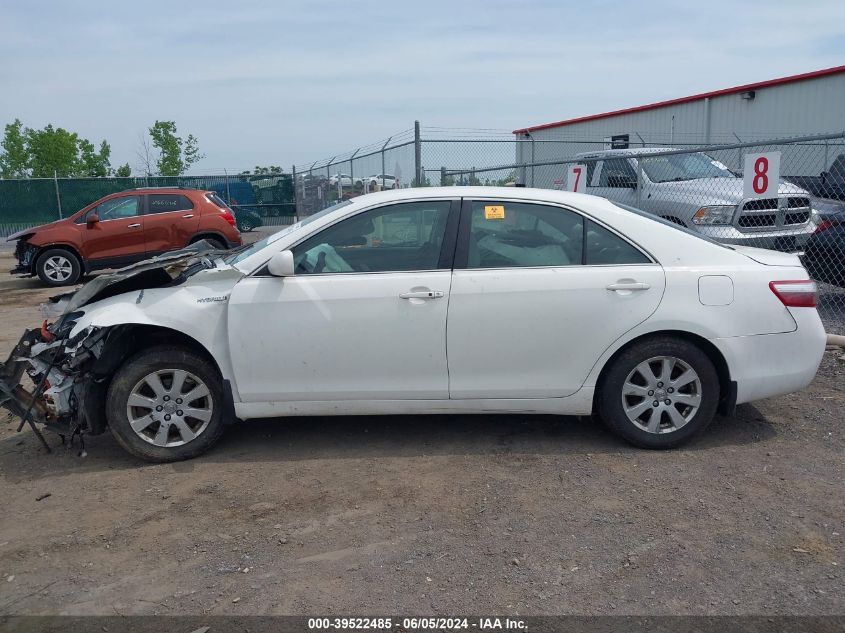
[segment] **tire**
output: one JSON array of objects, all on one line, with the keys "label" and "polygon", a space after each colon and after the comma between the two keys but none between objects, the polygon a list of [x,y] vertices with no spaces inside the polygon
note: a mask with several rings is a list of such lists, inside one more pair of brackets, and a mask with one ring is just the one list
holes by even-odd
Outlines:
[{"label": "tire", "polygon": [[[164,345],[150,348],[128,359],[117,371],[109,386],[106,398],[106,416],[111,433],[119,444],[132,455],[151,462],[170,462],[193,458],[207,451],[220,437],[224,428],[224,387],[217,369],[210,361],[185,347]],[[189,402],[177,396],[196,394]],[[138,431],[133,430],[133,420]]]},{"label": "tire", "polygon": [[239,229],[242,233],[251,231],[254,227],[252,225],[250,220],[244,220],[239,223]]},{"label": "tire", "polygon": [[82,268],[81,263],[75,254],[65,248],[50,248],[41,254],[36,261],[36,272],[43,283],[52,287],[58,287],[76,284],[82,274]]},{"label": "tire", "polygon": [[[615,358],[601,379],[597,394],[597,407],[599,415],[610,428],[634,446],[651,449],[665,449],[679,446],[704,430],[713,419],[720,399],[720,386],[718,374],[712,361],[699,347],[683,339],[671,337],[655,337],[635,344]],[[671,380],[665,381],[667,367]]]}]

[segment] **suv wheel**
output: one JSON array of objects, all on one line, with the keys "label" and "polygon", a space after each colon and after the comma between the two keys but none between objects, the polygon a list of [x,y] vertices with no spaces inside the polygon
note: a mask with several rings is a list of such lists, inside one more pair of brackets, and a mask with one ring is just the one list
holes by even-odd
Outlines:
[{"label": "suv wheel", "polygon": [[110,429],[117,442],[130,453],[147,461],[168,462],[192,458],[208,450],[219,438],[223,431],[223,385],[217,369],[205,358],[186,348],[170,346],[161,346],[151,348],[131,358],[120,367],[109,387],[106,400],[106,413]]},{"label": "suv wheel", "polygon": [[75,284],[81,276],[82,268],[79,259],[71,251],[61,248],[50,248],[40,255],[36,263],[36,271],[39,277],[46,285],[55,287]]},{"label": "suv wheel", "polygon": [[616,358],[598,386],[598,412],[607,425],[632,444],[646,448],[660,449],[678,446],[706,428],[714,416],[719,402],[720,390],[718,374],[711,360],[700,348],[685,340],[669,337],[661,337],[643,341],[634,345]]}]

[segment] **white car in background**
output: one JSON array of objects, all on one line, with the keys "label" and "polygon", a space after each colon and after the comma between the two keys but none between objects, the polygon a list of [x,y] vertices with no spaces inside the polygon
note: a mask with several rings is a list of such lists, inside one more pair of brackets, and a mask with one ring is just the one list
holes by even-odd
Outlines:
[{"label": "white car in background", "polygon": [[[164,256],[97,278],[56,304],[62,315],[55,323],[28,330],[0,372],[0,401],[10,411],[60,431],[110,432],[126,450],[146,460],[169,461],[193,457],[208,449],[235,419],[293,416],[497,413],[598,414],[612,429],[634,445],[651,448],[676,447],[707,427],[717,410],[730,414],[736,404],[800,390],[814,378],[825,347],[825,335],[816,307],[816,288],[795,256],[779,252],[721,245],[657,218],[594,196],[545,190],[482,187],[406,189],[365,195],[336,205],[234,253],[188,251]],[[33,399],[22,377],[25,369],[38,388]]]},{"label": "white car in background", "polygon": [[387,174],[377,174],[365,178],[364,180],[371,189],[377,185],[386,190],[399,188],[399,181],[395,176]]},{"label": "white car in background", "polygon": [[[329,181],[330,186],[337,186],[339,179],[342,187],[351,187],[353,183],[352,177],[347,174],[340,173],[330,176]],[[356,178],[354,182],[358,184],[362,182],[362,178]]]}]

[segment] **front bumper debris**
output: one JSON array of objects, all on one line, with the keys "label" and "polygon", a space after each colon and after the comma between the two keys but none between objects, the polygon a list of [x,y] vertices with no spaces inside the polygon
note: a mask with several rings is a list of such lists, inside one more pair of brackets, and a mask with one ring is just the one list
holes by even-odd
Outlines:
[{"label": "front bumper debris", "polygon": [[91,388],[93,363],[102,351],[107,329],[89,328],[69,340],[65,334],[71,327],[65,328],[64,336],[58,336],[53,332],[60,330],[65,319],[61,318],[54,326],[26,330],[6,361],[0,364],[0,407],[21,419],[18,432],[28,423],[49,452],[49,446],[40,432],[40,428],[58,433],[61,437],[80,435],[90,430],[85,399]]}]

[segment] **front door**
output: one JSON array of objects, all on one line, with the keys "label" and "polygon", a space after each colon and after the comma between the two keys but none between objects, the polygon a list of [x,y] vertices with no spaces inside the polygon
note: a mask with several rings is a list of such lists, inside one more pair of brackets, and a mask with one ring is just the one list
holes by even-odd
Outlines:
[{"label": "front door", "polygon": [[194,205],[187,196],[180,194],[151,193],[146,195],[147,203],[144,221],[145,251],[148,257],[185,247],[196,232],[199,225],[199,211],[194,209]]},{"label": "front door", "polygon": [[541,398],[570,396],[582,386],[594,364],[615,339],[650,316],[658,307],[665,283],[663,269],[633,245],[610,230],[572,210],[536,203],[484,200],[464,201],[449,307],[447,344],[451,399]]},{"label": "front door", "polygon": [[145,251],[143,226],[144,220],[141,210],[141,195],[128,195],[108,199],[87,212],[86,219],[95,213],[99,218],[98,222],[85,225],[83,236],[83,255],[93,267],[118,267],[144,258]]},{"label": "front door", "polygon": [[229,299],[229,342],[238,391],[244,402],[290,401],[431,399],[448,399],[448,373],[446,357],[446,324],[458,207],[447,199],[392,204],[366,210],[326,228],[292,248],[297,275],[279,279],[260,272],[237,283]]}]

